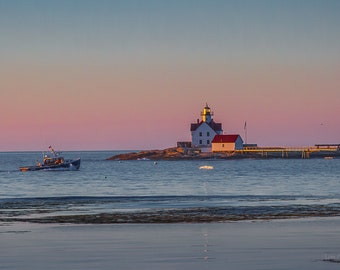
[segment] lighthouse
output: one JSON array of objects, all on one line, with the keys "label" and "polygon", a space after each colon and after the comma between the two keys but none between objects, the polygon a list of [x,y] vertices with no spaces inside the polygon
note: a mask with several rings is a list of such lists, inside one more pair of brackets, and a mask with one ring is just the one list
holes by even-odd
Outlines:
[{"label": "lighthouse", "polygon": [[206,105],[201,113],[201,116],[202,122],[210,123],[212,120],[213,112],[211,112],[211,110],[207,103],[206,104]]},{"label": "lighthouse", "polygon": [[215,135],[219,135],[223,134],[222,125],[221,123],[216,123],[213,119],[213,113],[206,102],[206,105],[201,113],[201,120],[197,119],[197,123],[192,123],[190,128],[191,132],[192,140],[192,144],[194,147],[198,147],[202,149],[202,151],[211,151],[212,141]]}]

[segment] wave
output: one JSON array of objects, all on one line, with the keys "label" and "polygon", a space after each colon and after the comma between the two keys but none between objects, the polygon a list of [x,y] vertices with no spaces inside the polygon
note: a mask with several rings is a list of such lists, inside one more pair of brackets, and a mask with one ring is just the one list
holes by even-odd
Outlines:
[{"label": "wave", "polygon": [[[185,222],[214,222],[227,221],[290,218],[320,216],[335,216],[340,215],[340,202],[338,198],[305,196],[252,196],[246,195],[242,196],[123,196],[103,197],[81,196],[53,197],[18,198],[0,199],[0,222],[18,221],[48,223],[162,223]],[[250,204],[242,205],[234,201],[246,201]],[[312,204],[304,202],[312,199]],[[285,204],[279,203],[283,201],[290,203]],[[279,202],[278,205],[272,202]],[[329,203],[321,203],[324,201]]]},{"label": "wave", "polygon": [[170,195],[165,196],[62,196],[40,197],[0,198],[0,209],[19,208],[24,206],[31,207],[37,207],[42,205],[55,207],[60,206],[73,204],[74,205],[81,204],[79,205],[87,204],[89,205],[94,204],[98,205],[110,203],[136,203],[147,202],[159,204],[167,203],[171,206],[172,202],[178,206],[181,203],[185,203],[214,202],[218,204],[226,204],[236,202],[240,203],[245,202],[253,203],[257,202],[261,203],[266,202],[272,203],[273,202],[286,202],[293,203],[297,201],[302,201],[306,202],[311,201],[315,202],[326,201],[335,202],[340,201],[340,197],[336,196],[316,196],[308,195],[310,196],[290,195],[177,195]]},{"label": "wave", "polygon": [[13,201],[34,201],[43,200],[50,201],[54,201],[85,200],[96,200],[100,201],[105,200],[151,200],[173,199],[176,200],[181,199],[190,200],[199,198],[203,198],[210,199],[208,198],[225,199],[238,199],[236,198],[254,200],[261,199],[259,200],[270,199],[275,199],[279,200],[284,199],[309,198],[329,198],[330,196],[301,195],[248,195],[243,195],[159,195],[151,196],[147,195],[125,196],[58,196],[26,197],[22,197],[18,198],[14,197],[10,198],[4,198],[0,199],[0,202]]}]

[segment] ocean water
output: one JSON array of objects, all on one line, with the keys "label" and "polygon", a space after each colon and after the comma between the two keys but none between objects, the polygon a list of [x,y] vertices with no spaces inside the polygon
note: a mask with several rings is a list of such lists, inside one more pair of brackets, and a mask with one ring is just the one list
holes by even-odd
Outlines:
[{"label": "ocean water", "polygon": [[[109,161],[105,159],[121,152],[113,151],[63,152],[65,158],[82,158],[80,171],[45,171],[19,172],[18,167],[25,165],[34,165],[43,155],[39,152],[0,152],[0,221],[21,220],[34,220],[40,222],[61,222],[54,217],[66,217],[73,216],[72,222],[82,223],[149,222],[169,222],[239,220],[262,218],[276,218],[316,216],[331,216],[340,214],[340,159],[264,159],[220,160],[168,161]],[[206,165],[214,168],[209,170],[199,168]],[[93,218],[84,219],[85,215]]]}]

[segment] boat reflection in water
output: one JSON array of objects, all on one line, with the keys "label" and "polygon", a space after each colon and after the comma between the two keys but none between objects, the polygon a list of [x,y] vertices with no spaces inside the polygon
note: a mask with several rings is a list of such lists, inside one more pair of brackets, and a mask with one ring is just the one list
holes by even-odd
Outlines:
[{"label": "boat reflection in water", "polygon": [[20,171],[28,171],[47,170],[79,170],[80,166],[81,160],[80,158],[72,160],[67,160],[60,156],[59,157],[59,153],[54,150],[50,145],[49,147],[50,153],[48,154],[44,154],[43,159],[43,161],[38,163],[37,165],[20,167]]}]

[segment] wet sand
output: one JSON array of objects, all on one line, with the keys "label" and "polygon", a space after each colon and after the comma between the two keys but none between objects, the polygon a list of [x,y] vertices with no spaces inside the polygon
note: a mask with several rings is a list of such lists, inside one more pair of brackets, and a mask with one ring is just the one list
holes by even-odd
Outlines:
[{"label": "wet sand", "polygon": [[263,221],[244,221],[221,223],[186,223],[164,224],[105,224],[101,225],[57,224],[11,223],[0,223],[0,269],[135,269],[238,269],[242,270],[253,269],[340,269],[340,218],[315,218]]}]

